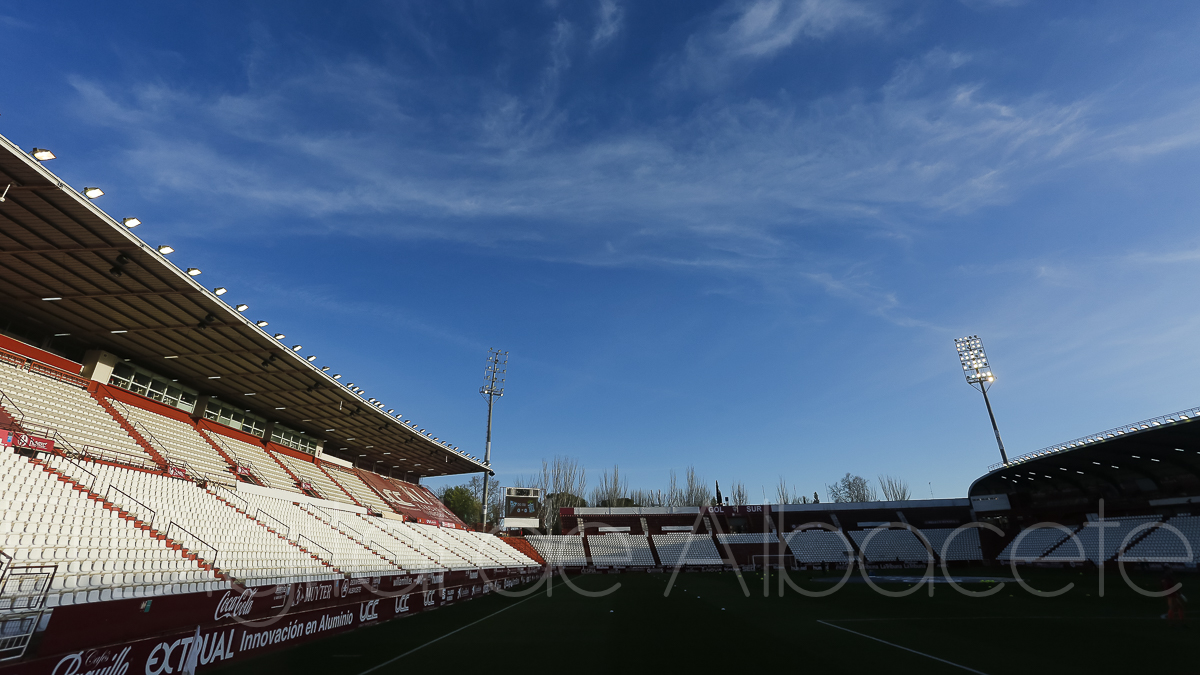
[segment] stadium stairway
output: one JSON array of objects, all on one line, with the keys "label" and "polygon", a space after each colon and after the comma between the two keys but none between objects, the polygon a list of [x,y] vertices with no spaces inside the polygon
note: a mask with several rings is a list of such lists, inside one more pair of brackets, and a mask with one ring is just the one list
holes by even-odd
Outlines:
[{"label": "stadium stairway", "polygon": [[323,474],[328,478],[330,482],[338,488],[345,496],[349,498],[354,505],[365,508],[370,508],[359,501],[354,494],[339,482],[325,467],[318,463],[314,462],[314,466]]},{"label": "stadium stairway", "polygon": [[[298,543],[290,540],[271,523],[252,515],[248,512],[249,506],[243,502],[244,507],[222,495],[213,489],[206,490],[217,499],[252,521],[260,525],[268,531],[331,570],[340,572],[331,562],[320,557],[315,551],[311,551]],[[261,511],[256,513],[257,517],[263,515]]]},{"label": "stadium stairway", "polygon": [[1043,560],[1052,554],[1066,543],[1075,541],[1074,537],[1086,526],[1084,525],[1080,525],[1072,530],[1071,535],[1067,535],[1044,551],[1038,559]]},{"label": "stadium stairway", "polygon": [[261,444],[261,440],[251,436],[252,441],[233,438],[220,431],[216,431],[209,427],[211,423],[205,420],[196,420],[197,431],[210,442],[219,445],[238,462],[252,467],[255,479],[261,480],[260,484],[271,488],[300,493],[299,483],[300,479],[282,462]]},{"label": "stadium stairway", "polygon": [[866,559],[865,553],[860,547],[857,541],[843,528],[839,526],[839,531],[850,547],[856,560],[863,561],[867,560]]},{"label": "stadium stairway", "polygon": [[595,565],[592,555],[590,544],[586,535],[586,530],[581,529],[580,534],[584,551],[585,559],[588,565]]},{"label": "stadium stairway", "polygon": [[166,457],[137,430],[131,422],[125,419],[111,402],[93,388],[90,392],[92,396],[125,431],[143,451],[147,453],[160,469],[166,470],[168,464]]},{"label": "stadium stairway", "polygon": [[[517,551],[535,561],[540,565],[544,567],[547,563],[540,555],[532,545],[522,537],[501,537],[502,541],[516,549]],[[659,562],[655,553],[656,566]],[[653,546],[651,543],[651,549],[653,552]]]},{"label": "stadium stairway", "polygon": [[396,558],[397,565],[407,570],[414,571],[437,568],[439,564],[423,550],[419,541],[408,533],[403,523],[392,522],[385,526],[383,520],[364,515],[358,514],[359,518],[366,523],[372,538],[373,543],[378,547],[384,548]]},{"label": "stadium stairway", "polygon": [[369,545],[361,532],[345,523],[339,518],[335,518],[330,514],[313,505],[300,504],[300,509],[310,515],[316,520],[349,539],[362,548],[368,551],[383,561],[399,568],[399,565],[379,551]]},{"label": "stadium stairway", "polygon": [[495,555],[485,551],[475,542],[465,535],[460,535],[460,531],[453,529],[447,528],[442,530],[443,534],[449,538],[458,542],[466,551],[471,557],[468,559],[477,564],[485,562],[487,567],[493,565],[501,568],[504,564],[493,556]]},{"label": "stadium stairway", "polygon": [[1125,553],[1135,548],[1140,542],[1148,537],[1153,533],[1158,530],[1163,523],[1159,522],[1152,527],[1145,528],[1141,533],[1134,537],[1124,549],[1119,549],[1117,552],[1110,560],[1117,560]]},{"label": "stadium stairway", "polygon": [[649,532],[647,532],[647,539],[649,543],[649,547],[656,567],[662,567],[663,565],[652,536],[649,536]]},{"label": "stadium stairway", "polygon": [[252,463],[242,461],[200,429],[195,427],[198,434],[230,467],[234,467],[235,478],[241,480],[241,476],[236,474],[236,467],[243,467],[251,470],[251,476],[256,484],[270,487],[269,482],[264,479],[255,471]]},{"label": "stadium stairway", "polygon": [[155,539],[163,542],[169,548],[180,553],[182,557],[197,564],[200,568],[212,572],[221,579],[228,581],[229,577],[221,569],[205,561],[195,552],[189,550],[184,545],[169,538],[164,534],[141,520],[134,514],[124,510],[67,475],[38,458],[28,458],[29,462],[39,467],[44,471],[54,476],[58,481],[66,484],[69,489],[82,493],[90,500],[97,502],[104,509],[116,513],[121,519],[131,522],[136,529],[146,531]]},{"label": "stadium stairway", "polygon": [[356,502],[374,513],[395,513],[394,509],[369,485],[356,474],[348,470],[326,462],[322,460],[322,469],[341,487],[355,498]]},{"label": "stadium stairway", "polygon": [[15,411],[15,406],[1,390],[0,393],[0,429],[9,430],[16,432],[25,432],[21,424],[21,420],[10,413],[5,406],[12,407]]},{"label": "stadium stairway", "polygon": [[294,489],[298,491],[301,483],[301,478],[295,473],[277,456],[268,449],[263,447],[263,452],[267,454],[286,474],[293,481],[293,485],[284,489]]}]

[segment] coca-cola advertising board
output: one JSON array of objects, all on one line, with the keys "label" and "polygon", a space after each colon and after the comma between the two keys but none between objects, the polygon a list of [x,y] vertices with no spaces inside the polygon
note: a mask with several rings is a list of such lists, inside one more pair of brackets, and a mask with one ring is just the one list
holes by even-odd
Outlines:
[{"label": "coca-cola advertising board", "polygon": [[55,608],[40,639],[22,661],[0,665],[0,674],[59,675],[167,675],[179,672],[189,658],[198,629],[200,638],[197,662],[202,669],[323,637],[489,594],[497,588],[507,589],[536,580],[541,572],[536,568],[523,568],[346,579],[318,582],[232,589],[223,591],[93,603]]}]

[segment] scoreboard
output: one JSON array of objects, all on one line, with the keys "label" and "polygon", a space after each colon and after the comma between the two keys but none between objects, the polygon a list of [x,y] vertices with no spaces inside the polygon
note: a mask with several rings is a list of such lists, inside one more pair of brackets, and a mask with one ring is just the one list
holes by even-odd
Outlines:
[{"label": "scoreboard", "polygon": [[506,487],[504,491],[504,520],[501,528],[537,528],[541,526],[539,515],[540,504],[542,496],[540,488],[518,487]]}]

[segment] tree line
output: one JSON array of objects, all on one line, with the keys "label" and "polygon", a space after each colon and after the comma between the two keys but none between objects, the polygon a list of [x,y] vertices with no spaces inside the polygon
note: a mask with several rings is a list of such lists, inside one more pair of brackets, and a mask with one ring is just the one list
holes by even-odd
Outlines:
[{"label": "tree line", "polygon": [[[681,480],[674,469],[670,471],[666,489],[630,489],[627,475],[621,473],[618,465],[600,472],[595,484],[590,487],[586,468],[574,457],[556,456],[549,460],[543,460],[540,473],[518,477],[511,487],[539,488],[543,496],[538,515],[548,532],[561,532],[559,509],[571,507],[678,507],[726,504],[740,506],[753,503],[804,504],[821,502],[820,494],[798,491],[781,476],[771,496],[762,485],[762,501],[753,500],[744,483],[739,481],[730,483],[718,502],[719,481],[712,486],[691,465],[685,469]],[[825,501],[836,503],[884,501],[903,501],[913,498],[906,480],[890,475],[878,475],[879,490],[867,478],[849,473],[836,482],[825,485]],[[472,525],[482,522],[482,479],[475,476],[463,484],[441,487],[434,494],[465,523]],[[495,526],[503,516],[503,497],[498,485],[488,489],[488,523]]]}]

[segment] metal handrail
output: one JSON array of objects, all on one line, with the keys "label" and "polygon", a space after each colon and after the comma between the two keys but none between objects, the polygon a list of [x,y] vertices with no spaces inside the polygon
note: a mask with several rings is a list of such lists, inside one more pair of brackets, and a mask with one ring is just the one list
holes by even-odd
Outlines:
[{"label": "metal handrail", "polygon": [[266,512],[260,507],[254,517],[256,520],[260,520],[264,517],[272,521],[278,525],[276,529],[277,531],[282,530],[284,538],[291,540],[290,535],[290,527],[268,513]]},{"label": "metal handrail", "polygon": [[[171,521],[165,533],[167,538],[177,542],[182,541],[171,534],[175,530],[181,531],[204,546],[212,550],[213,554],[211,560],[206,561],[215,567],[218,554],[218,549],[194,534],[174,521]],[[192,546],[188,545],[189,550],[192,550]]]},{"label": "metal handrail", "polygon": [[204,436],[212,442],[220,447],[223,451],[234,459],[236,463],[235,472],[238,467],[248,467],[251,471],[251,475],[263,485],[267,487],[273,487],[259,469],[252,463],[243,459],[221,438],[219,434],[201,430]]},{"label": "metal handrail", "polygon": [[388,554],[390,558],[385,557],[388,561],[397,566],[401,566],[398,558],[393,552],[379,544],[374,540],[370,540],[369,547],[377,551],[381,551]]},{"label": "metal handrail", "polygon": [[132,467],[157,471],[162,468],[147,457],[89,445],[86,444],[74,449],[74,456],[65,453],[64,457],[93,461],[104,461]]},{"label": "metal handrail", "polygon": [[58,569],[58,563],[46,563],[48,564],[10,565],[0,583],[0,615],[18,612],[36,611],[43,608],[47,594]]},{"label": "metal handrail", "polygon": [[355,534],[360,542],[365,540],[361,533],[353,528],[347,525],[339,517],[338,526],[341,528]]},{"label": "metal handrail", "polygon": [[132,510],[122,503],[119,503],[110,497],[109,493],[113,491],[117,492],[144,509],[150,513],[150,518],[147,519],[139,514],[135,513],[139,520],[148,525],[152,526],[156,515],[156,511],[115,486],[116,485],[109,484],[105,491],[104,496],[105,500],[117,506],[122,510],[128,512],[132,512]]},{"label": "metal handrail", "polygon": [[[1131,434],[1141,433],[1157,427],[1188,422],[1200,416],[1200,406],[1189,409],[1140,421],[1132,424],[1125,425],[1050,446],[1020,456],[1010,460],[1007,466],[1018,464],[1045,456],[1067,451],[1076,448],[1105,441],[1109,439]],[[1006,466],[1003,462],[989,465],[989,472]]]},{"label": "metal handrail", "polygon": [[[420,550],[419,546],[413,541],[411,537],[402,533],[394,531],[389,528],[385,528],[367,520],[367,522],[386,535],[391,537],[399,542],[408,546],[416,551]],[[367,519],[362,514],[358,514],[360,518]]]},{"label": "metal handrail", "polygon": [[297,471],[284,453],[275,452],[273,454],[297,480],[297,485],[303,483],[307,483],[313,491],[320,495],[320,491],[312,484],[312,481],[307,479],[301,472]]},{"label": "metal handrail", "polygon": [[23,426],[25,417],[23,411],[17,406],[13,400],[0,389],[0,406],[9,412],[10,416],[13,417],[17,424]]},{"label": "metal handrail", "polygon": [[199,476],[187,461],[172,459],[168,463],[168,475],[172,468],[177,468],[182,470],[186,479],[192,482],[196,482]]},{"label": "metal handrail", "polygon": [[238,481],[235,480],[231,481],[229,476],[225,474],[215,474],[208,472],[204,472],[203,478],[206,485],[211,484],[225,487],[233,485]]},{"label": "metal handrail", "polygon": [[[95,492],[97,482],[98,478],[97,474],[84,467],[76,461],[77,457],[72,457],[68,455],[64,455],[60,458],[71,464],[84,473],[91,477],[85,486],[90,491]],[[80,479],[74,476],[69,477],[78,483]]]},{"label": "metal handrail", "polygon": [[245,499],[238,495],[232,490],[225,486],[220,484],[214,484],[214,489],[228,493],[228,496],[242,503],[243,507],[241,510],[246,513],[249,513],[250,508],[248,503]]},{"label": "metal handrail", "polygon": [[[159,440],[143,423],[132,416],[127,405],[116,399],[111,398],[107,399],[114,407],[119,406],[123,417],[130,426],[153,445],[156,445],[159,452],[169,465],[187,465],[187,463],[176,459],[164,443]],[[188,465],[189,475],[195,475],[190,470]]]},{"label": "metal handrail", "polygon": [[332,564],[333,560],[332,553],[327,549],[310,538],[302,534],[298,534],[295,544],[299,545],[301,540],[307,541],[311,546],[319,549],[327,554],[326,560]]},{"label": "metal handrail", "polygon": [[312,514],[331,526],[333,526],[333,516],[320,507],[310,503],[307,504],[309,508],[318,512],[324,516],[323,518],[315,513]]}]

